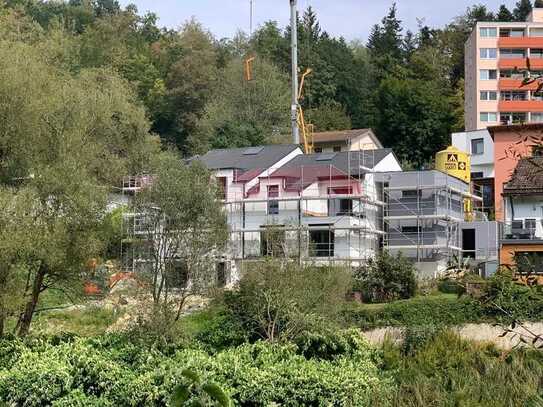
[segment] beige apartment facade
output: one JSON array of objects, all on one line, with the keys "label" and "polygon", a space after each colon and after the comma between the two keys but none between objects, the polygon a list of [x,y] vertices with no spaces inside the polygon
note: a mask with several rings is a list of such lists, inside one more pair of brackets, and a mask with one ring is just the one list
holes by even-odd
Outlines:
[{"label": "beige apartment facade", "polygon": [[543,76],[543,8],[535,8],[526,22],[478,22],[465,45],[465,131],[484,129],[489,126],[528,123],[543,122],[543,92],[538,91],[538,81],[526,83],[525,78]]}]

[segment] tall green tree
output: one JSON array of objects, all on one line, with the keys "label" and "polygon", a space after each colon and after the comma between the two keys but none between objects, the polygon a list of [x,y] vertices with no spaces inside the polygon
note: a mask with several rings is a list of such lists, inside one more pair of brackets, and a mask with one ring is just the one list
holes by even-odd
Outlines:
[{"label": "tall green tree", "polygon": [[377,133],[384,145],[393,147],[395,152],[401,160],[408,161],[419,167],[429,162],[435,153],[447,145],[453,119],[448,100],[441,96],[441,88],[432,82],[409,79],[388,78],[382,81],[377,93],[377,107],[379,114]]},{"label": "tall green tree", "polygon": [[242,60],[233,60],[226,67],[212,92],[197,130],[189,139],[191,151],[195,153],[204,152],[211,148],[222,148],[248,146],[269,143],[277,140],[282,135],[288,133],[289,123],[289,110],[290,90],[287,76],[279,71],[275,66],[262,58],[258,58],[254,63],[254,78],[251,82],[246,81],[243,74],[244,64]]},{"label": "tall green tree", "polygon": [[515,20],[515,18],[512,12],[506,7],[507,6],[502,4],[500,7],[496,17],[497,21],[502,22],[511,22]]},{"label": "tall green tree", "polygon": [[520,0],[516,3],[515,7],[512,12],[514,17],[515,21],[522,22],[526,21],[527,17],[531,13],[532,9],[532,4],[530,0]]},{"label": "tall green tree", "polygon": [[[0,114],[3,119],[0,124],[0,186],[10,189],[8,201],[15,225],[24,225],[25,234],[18,240],[17,258],[0,259],[9,263],[0,264],[0,269],[16,266],[25,273],[24,285],[18,294],[23,304],[18,316],[17,331],[22,336],[27,334],[41,294],[48,289],[81,287],[80,277],[89,258],[100,253],[101,243],[98,231],[106,209],[106,200],[109,186],[118,183],[123,175],[143,169],[156,146],[149,135],[149,126],[144,112],[123,80],[109,70],[99,69],[82,70],[75,75],[50,63],[44,50],[25,44],[4,41],[0,45]],[[2,234],[1,238],[13,239]]]}]

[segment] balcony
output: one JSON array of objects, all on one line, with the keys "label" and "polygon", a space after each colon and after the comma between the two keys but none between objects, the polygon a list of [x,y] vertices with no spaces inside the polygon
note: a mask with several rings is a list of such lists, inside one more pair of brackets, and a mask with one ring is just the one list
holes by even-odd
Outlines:
[{"label": "balcony", "polygon": [[503,226],[500,235],[502,243],[511,244],[543,244],[543,224],[541,220],[537,221],[535,221],[530,225],[524,225],[527,227],[523,227],[523,221],[515,221],[503,224]]},{"label": "balcony", "polygon": [[[498,62],[498,67],[503,70],[506,69],[528,69],[528,58],[500,58]],[[529,58],[529,64],[531,70],[538,69],[543,69],[543,58]]]},{"label": "balcony", "polygon": [[535,37],[522,36],[518,37],[499,37],[498,42],[498,47],[509,48],[543,48],[543,37]]},{"label": "balcony", "polygon": [[499,112],[543,112],[543,101],[533,100],[510,100],[512,101],[500,100],[498,106]]},{"label": "balcony", "polygon": [[523,85],[523,79],[507,78],[500,78],[498,84],[498,88],[500,91],[505,90],[537,90],[538,86],[538,82],[533,82],[529,84]]}]

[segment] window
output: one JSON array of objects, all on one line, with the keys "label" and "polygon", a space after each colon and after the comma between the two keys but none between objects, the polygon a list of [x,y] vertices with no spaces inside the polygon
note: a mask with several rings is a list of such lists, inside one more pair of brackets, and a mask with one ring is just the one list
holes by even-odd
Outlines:
[{"label": "window", "polygon": [[496,122],[497,120],[497,113],[493,112],[481,112],[480,115],[480,121],[483,122]]},{"label": "window", "polygon": [[501,100],[506,101],[518,101],[527,100],[529,94],[525,91],[502,91],[500,92]]},{"label": "window", "polygon": [[500,122],[504,125],[514,124],[525,123],[527,120],[527,113],[523,112],[508,112],[506,113],[500,113]]},{"label": "window", "polygon": [[420,233],[422,229],[420,226],[402,226],[402,228],[401,229],[403,234],[411,235]]},{"label": "window", "polygon": [[226,286],[227,281],[226,268],[226,263],[222,262],[218,262],[220,263],[217,263],[217,286],[218,288],[222,288]]},{"label": "window", "polygon": [[480,91],[480,100],[485,101],[496,101],[497,99],[497,92],[495,91]]},{"label": "window", "polygon": [[514,70],[500,70],[500,78],[522,79],[523,79],[525,75],[524,74],[523,72],[518,72]]},{"label": "window", "polygon": [[543,123],[543,113],[538,112],[536,113],[531,113],[531,122],[538,123]]},{"label": "window", "polygon": [[531,96],[531,100],[539,101],[543,101],[543,92],[536,92],[534,91]]},{"label": "window", "polygon": [[341,152],[341,146],[334,146],[333,149],[334,152]]},{"label": "window", "polygon": [[472,139],[471,142],[471,154],[476,155],[480,155],[484,153],[484,140],[483,138],[479,138],[477,139]]},{"label": "window", "polygon": [[525,219],[525,229],[526,229],[533,232],[536,228],[536,219]]},{"label": "window", "polygon": [[530,49],[530,57],[533,58],[543,58],[543,49],[539,48],[532,48],[534,49]]},{"label": "window", "polygon": [[519,49],[515,48],[511,49],[507,48],[501,48],[500,51],[500,58],[505,59],[514,59],[525,58],[526,56],[526,50],[524,49]]},{"label": "window", "polygon": [[225,177],[217,177],[216,180],[217,180],[218,188],[219,199],[221,199],[225,200],[227,195],[227,178]]},{"label": "window", "polygon": [[497,49],[495,48],[481,48],[480,51],[480,58],[483,59],[496,59],[497,57]]},{"label": "window", "polygon": [[524,29],[522,28],[501,28],[500,31],[500,37],[523,37],[524,35]]},{"label": "window", "polygon": [[278,215],[279,213],[279,202],[276,200],[272,200],[268,201],[267,209],[268,215]]},{"label": "window", "polygon": [[497,70],[493,69],[481,69],[480,72],[480,79],[483,80],[493,80],[497,79]]},{"label": "window", "polygon": [[543,28],[531,28],[530,31],[530,36],[533,37],[543,37]]},{"label": "window", "polygon": [[471,174],[471,178],[474,179],[484,178],[484,173],[482,172],[472,172]]},{"label": "window", "polygon": [[512,229],[515,230],[522,230],[523,228],[523,222],[518,220],[513,220],[512,223]]},{"label": "window", "polygon": [[322,153],[322,151],[323,151],[321,147],[315,147],[314,150],[315,153]]},{"label": "window", "polygon": [[480,30],[480,36],[483,37],[497,37],[497,28],[493,27],[481,27]]},{"label": "window", "polygon": [[[310,256],[315,257],[334,257],[334,231],[330,230],[310,230],[309,234],[310,240]],[[320,226],[330,226],[328,225],[317,225]]]},{"label": "window", "polygon": [[402,198],[410,198],[420,196],[422,195],[422,190],[418,190],[414,189],[415,190],[403,190],[402,193]]},{"label": "window", "polygon": [[268,187],[267,185],[267,190],[268,198],[278,198],[279,196],[279,185],[269,185]]},{"label": "window", "polygon": [[169,287],[173,288],[182,289],[187,287],[189,281],[188,276],[188,268],[187,264],[184,260],[177,258],[171,258],[165,260],[166,281]]}]

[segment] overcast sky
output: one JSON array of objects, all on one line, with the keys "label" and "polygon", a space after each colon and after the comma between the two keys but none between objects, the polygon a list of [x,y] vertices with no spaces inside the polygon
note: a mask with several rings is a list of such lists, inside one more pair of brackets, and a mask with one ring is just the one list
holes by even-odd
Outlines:
[{"label": "overcast sky", "polygon": [[[140,13],[154,11],[160,18],[159,25],[176,29],[193,16],[214,33],[216,37],[232,37],[238,29],[249,32],[249,0],[120,0],[121,5],[136,4]],[[322,27],[335,36],[342,36],[348,39],[359,39],[366,40],[372,25],[380,21],[392,4],[392,0],[298,0],[298,6],[301,11],[311,5],[317,12]],[[477,3],[482,3],[492,10],[497,10],[500,4],[506,4],[511,10],[517,0],[397,0],[399,15],[405,26],[413,31],[417,29],[417,19],[424,19],[425,24],[435,27],[440,27],[451,21],[452,18],[463,13],[467,7]],[[282,27],[289,23],[289,0],[254,0],[254,27],[268,20],[277,20]]]}]

